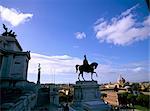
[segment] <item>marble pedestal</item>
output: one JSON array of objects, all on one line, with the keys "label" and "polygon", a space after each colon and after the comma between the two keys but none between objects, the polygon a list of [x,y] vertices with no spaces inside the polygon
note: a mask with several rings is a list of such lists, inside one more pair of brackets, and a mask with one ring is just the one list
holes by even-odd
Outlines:
[{"label": "marble pedestal", "polygon": [[74,95],[72,107],[74,109],[77,111],[85,111],[83,110],[88,111],[109,111],[110,107],[101,100],[100,97],[99,84],[98,86],[97,81],[76,81],[76,84],[74,86]]}]

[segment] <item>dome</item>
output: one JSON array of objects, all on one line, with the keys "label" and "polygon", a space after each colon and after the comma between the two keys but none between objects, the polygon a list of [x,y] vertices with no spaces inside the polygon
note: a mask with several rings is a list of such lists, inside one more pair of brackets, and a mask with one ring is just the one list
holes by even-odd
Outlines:
[{"label": "dome", "polygon": [[120,74],[117,81],[119,83],[125,83],[125,80]]}]

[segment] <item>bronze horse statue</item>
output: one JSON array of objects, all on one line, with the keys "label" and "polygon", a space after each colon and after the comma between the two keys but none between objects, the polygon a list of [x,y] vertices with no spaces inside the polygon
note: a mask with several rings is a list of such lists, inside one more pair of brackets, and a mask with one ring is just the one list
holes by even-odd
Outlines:
[{"label": "bronze horse statue", "polygon": [[77,74],[78,70],[80,71],[78,75],[78,79],[80,82],[80,76],[81,74],[84,81],[85,81],[84,77],[83,76],[83,72],[87,72],[87,73],[91,72],[91,78],[93,82],[93,73],[95,73],[97,77],[97,73],[93,71],[97,68],[98,64],[99,63],[94,62],[92,63],[91,64],[87,66],[83,65],[76,65],[76,72]]}]

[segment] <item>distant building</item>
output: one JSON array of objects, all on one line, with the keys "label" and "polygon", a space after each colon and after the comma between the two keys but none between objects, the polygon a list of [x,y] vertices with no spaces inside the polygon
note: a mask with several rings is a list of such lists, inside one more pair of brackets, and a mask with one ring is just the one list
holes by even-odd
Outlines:
[{"label": "distant building", "polygon": [[116,82],[112,83],[111,82],[102,86],[104,88],[109,88],[107,89],[111,88],[115,88],[113,87],[117,86],[117,88],[122,88],[126,82],[126,81],[120,74]]},{"label": "distant building", "polygon": [[117,82],[122,88],[125,83],[127,81],[120,75],[119,76]]}]

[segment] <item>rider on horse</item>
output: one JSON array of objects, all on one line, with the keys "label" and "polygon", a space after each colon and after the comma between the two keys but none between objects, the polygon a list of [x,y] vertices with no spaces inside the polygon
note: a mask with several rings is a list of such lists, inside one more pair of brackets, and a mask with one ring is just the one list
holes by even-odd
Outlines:
[{"label": "rider on horse", "polygon": [[85,54],[84,56],[83,65],[78,65],[78,64],[74,67],[76,67],[76,71],[77,73],[79,69],[79,71],[78,78],[80,82],[80,74],[82,76],[83,80],[85,80],[83,76],[83,72],[91,73],[91,78],[93,81],[93,73],[95,73],[97,77],[97,74],[94,70],[97,68],[98,64],[99,63],[94,62],[90,64],[89,64],[87,59]]},{"label": "rider on horse", "polygon": [[83,66],[85,66],[86,69],[88,69],[89,65],[88,61],[86,57],[86,55],[84,55]]}]

